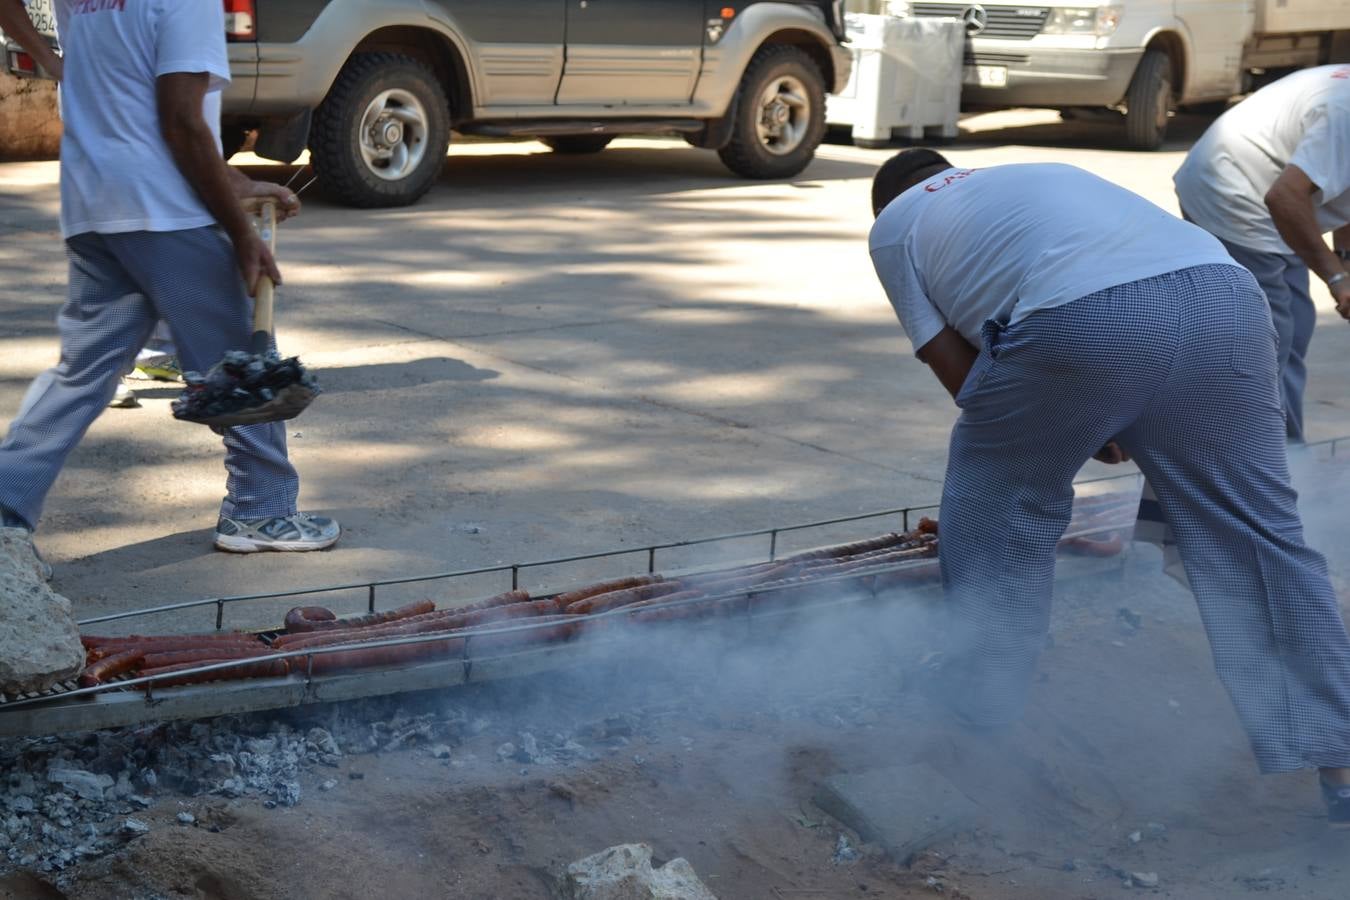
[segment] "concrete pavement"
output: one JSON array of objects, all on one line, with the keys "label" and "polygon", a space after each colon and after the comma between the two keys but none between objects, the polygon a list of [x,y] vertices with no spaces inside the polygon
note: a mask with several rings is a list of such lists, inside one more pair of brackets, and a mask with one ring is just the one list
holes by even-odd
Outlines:
[{"label": "concrete pavement", "polygon": [[[238,558],[212,552],[209,535],[224,481],[218,441],[209,431],[172,421],[169,386],[142,391],[142,410],[110,410],[97,421],[50,498],[38,543],[57,568],[56,588],[72,598],[81,616],[208,596],[341,582],[552,556],[849,514],[937,498],[954,407],[911,351],[871,271],[865,244],[870,174],[891,152],[826,145],[805,175],[791,183],[752,183],[730,177],[714,156],[675,142],[621,141],[594,157],[554,157],[536,144],[457,144],[438,187],[415,208],[378,211],[345,210],[307,193],[305,215],[280,230],[279,339],[318,372],[328,393],[292,426],[291,450],[303,476],[302,507],[338,515],[349,532],[335,552]],[[55,163],[11,163],[0,172],[0,423],[13,416],[29,378],[55,358],[54,318],[64,284]],[[1180,140],[1153,154],[1109,150],[1098,127],[1058,123],[1050,113],[1003,113],[972,119],[949,155],[962,166],[1056,159],[1086,167],[1175,210],[1169,178],[1203,122],[1183,121]],[[1309,428],[1313,438],[1350,432],[1344,384],[1350,373],[1350,331],[1319,290],[1321,318],[1312,351]],[[256,604],[239,623],[275,621],[287,604]],[[208,627],[205,613],[194,620],[166,616],[163,627]],[[284,178],[286,167],[257,166],[258,177]],[[1102,222],[1102,259],[1111,253],[1110,222]],[[354,609],[365,597],[353,592],[338,602]],[[391,594],[425,596],[426,587]]]}]

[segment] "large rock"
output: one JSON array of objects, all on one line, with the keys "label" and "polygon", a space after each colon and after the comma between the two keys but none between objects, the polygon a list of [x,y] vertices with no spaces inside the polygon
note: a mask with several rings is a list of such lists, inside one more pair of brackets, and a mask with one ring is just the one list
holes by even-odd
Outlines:
[{"label": "large rock", "polygon": [[24,529],[0,528],[0,689],[9,693],[44,690],[56,683],[77,675],[83,667],[85,655],[71,612],[70,601],[51,590],[42,579],[42,566],[35,553],[28,533]]},{"label": "large rock", "polygon": [[58,112],[56,83],[50,80],[20,79],[0,70],[0,160],[33,159],[55,159],[58,155],[62,128]]},{"label": "large rock", "polygon": [[560,892],[562,900],[718,900],[715,896],[699,879],[688,862],[680,857],[655,870],[652,866],[652,848],[645,844],[625,844],[609,848],[569,865]]}]

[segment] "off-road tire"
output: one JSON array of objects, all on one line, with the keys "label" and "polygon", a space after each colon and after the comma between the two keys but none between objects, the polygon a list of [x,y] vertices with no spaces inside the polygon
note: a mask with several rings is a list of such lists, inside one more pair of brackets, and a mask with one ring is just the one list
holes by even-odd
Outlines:
[{"label": "off-road tire", "polygon": [[1168,114],[1173,107],[1172,65],[1167,52],[1155,49],[1146,51],[1135,71],[1126,95],[1125,135],[1128,146],[1141,150],[1154,150],[1160,147],[1166,135]]},{"label": "off-road tire", "polygon": [[[758,179],[774,179],[795,176],[809,164],[825,134],[825,79],[816,62],[799,47],[788,45],[769,45],[760,48],[753,56],[741,78],[731,141],[717,152],[723,163],[732,171],[744,177]],[[786,75],[794,76],[806,86],[809,101],[807,130],[799,145],[789,153],[777,155],[767,151],[760,139],[755,125],[761,113],[759,99],[772,80]]]},{"label": "off-road tire", "polygon": [[549,147],[554,153],[566,155],[579,155],[597,153],[605,149],[613,139],[613,135],[599,134],[581,134],[579,135],[561,135],[541,138],[542,143]]},{"label": "off-road tire", "polygon": [[[443,168],[450,139],[449,105],[445,92],[434,73],[421,62],[401,54],[383,52],[354,54],[340,72],[325,99],[315,112],[309,135],[309,148],[314,169],[327,193],[344,204],[360,208],[389,207],[413,204],[433,186]],[[398,88],[413,94],[426,110],[426,148],[421,162],[407,176],[396,181],[384,180],[370,171],[361,154],[358,132],[365,110],[381,92]]]}]

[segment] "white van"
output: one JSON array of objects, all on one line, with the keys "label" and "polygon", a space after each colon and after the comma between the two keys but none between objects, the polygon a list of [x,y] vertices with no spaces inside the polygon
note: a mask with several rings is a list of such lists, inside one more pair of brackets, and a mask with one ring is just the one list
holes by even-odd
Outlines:
[{"label": "white van", "polygon": [[1350,59],[1350,0],[1119,0],[1111,3],[1015,2],[900,2],[886,3],[893,15],[954,17],[965,22],[968,39],[962,101],[967,110],[1020,107],[1077,108],[1112,108],[1124,111],[1125,138],[1130,146],[1149,150],[1161,145],[1172,109],[1226,101],[1292,69]]}]

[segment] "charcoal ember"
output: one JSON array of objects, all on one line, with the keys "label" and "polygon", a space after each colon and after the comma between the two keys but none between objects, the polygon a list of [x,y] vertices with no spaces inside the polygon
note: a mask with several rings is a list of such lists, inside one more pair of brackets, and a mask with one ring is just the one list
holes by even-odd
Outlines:
[{"label": "charcoal ember", "polygon": [[251,738],[246,740],[244,745],[248,752],[257,756],[267,756],[273,753],[277,750],[277,741],[272,738]]},{"label": "charcoal ember", "polygon": [[400,748],[410,742],[418,740],[429,741],[433,739],[433,725],[431,716],[424,716],[396,730],[385,744],[380,748],[386,753]]},{"label": "charcoal ember", "polygon": [[216,781],[232,777],[236,774],[237,768],[234,756],[227,753],[214,753],[201,762],[201,778]]},{"label": "charcoal ember", "polygon": [[321,727],[315,727],[308,730],[306,737],[306,742],[309,748],[318,755],[321,760],[325,757],[332,757],[341,758],[342,752],[337,741],[331,732]]},{"label": "charcoal ember", "polygon": [[146,834],[150,831],[149,825],[143,821],[138,819],[127,817],[122,823],[120,827],[120,832],[125,835],[133,837],[140,836]]},{"label": "charcoal ember", "polygon": [[124,770],[118,774],[115,784],[108,794],[113,798],[121,800],[129,798],[134,792],[134,788],[131,781],[131,775],[129,770]]},{"label": "charcoal ember", "polygon": [[236,798],[241,797],[246,793],[246,788],[243,778],[237,777],[226,779],[220,783],[214,791],[214,793],[230,798]]},{"label": "charcoal ember", "polygon": [[542,750],[536,737],[527,731],[520,734],[520,744],[514,758],[519,761],[539,765],[551,765],[556,764],[557,760],[554,756]]},{"label": "charcoal ember", "polygon": [[53,768],[48,771],[48,779],[51,783],[61,785],[78,796],[90,800],[103,800],[106,791],[114,786],[114,779],[106,775],[98,775],[81,769]]},{"label": "charcoal ember", "polygon": [[316,378],[306,371],[296,357],[281,358],[273,351],[259,358],[241,351],[232,351],[207,373],[188,372],[184,374],[185,390],[172,404],[175,417],[199,418],[229,414],[267,402],[287,387],[298,385],[318,394],[319,390]]},{"label": "charcoal ember", "polygon": [[9,774],[7,781],[8,787],[13,792],[21,794],[33,794],[36,790],[36,782],[34,778],[30,773],[22,771],[14,771]]},{"label": "charcoal ember", "polygon": [[861,855],[859,851],[852,845],[846,834],[840,833],[837,839],[834,852],[832,856],[832,862],[836,865],[840,865],[855,861],[859,859]]},{"label": "charcoal ember", "polygon": [[301,787],[298,782],[291,780],[277,780],[267,792],[270,798],[278,805],[286,807],[292,807],[298,804],[301,798]]},{"label": "charcoal ember", "polygon": [[28,794],[15,794],[6,798],[8,807],[12,812],[19,813],[31,813],[36,810],[37,804],[32,795]]}]

